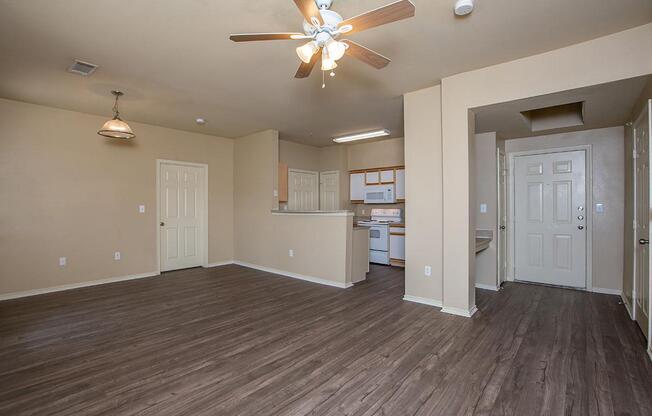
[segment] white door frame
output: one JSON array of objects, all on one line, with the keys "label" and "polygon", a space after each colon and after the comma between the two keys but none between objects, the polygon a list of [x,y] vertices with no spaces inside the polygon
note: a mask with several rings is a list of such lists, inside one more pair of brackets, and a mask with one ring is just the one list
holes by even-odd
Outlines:
[{"label": "white door frame", "polygon": [[156,220],[155,224],[156,228],[156,245],[157,271],[159,275],[161,274],[160,231],[160,178],[161,166],[166,164],[199,168],[203,169],[205,178],[203,190],[204,196],[202,218],[202,267],[208,267],[208,230],[209,226],[208,217],[208,202],[209,198],[208,189],[208,164],[197,163],[160,159],[156,159]]},{"label": "white door frame", "polygon": [[[501,213],[503,209],[507,210],[508,206],[504,208],[500,197],[501,179],[502,174],[500,164],[500,159],[501,155],[505,156],[505,166],[503,166],[504,170],[507,170],[507,165],[508,163],[507,156],[504,150],[497,148],[496,151],[496,166],[497,174],[496,178],[497,184],[497,210],[496,215],[497,219],[496,232],[497,264],[497,272],[496,274],[497,278],[496,287],[500,290],[503,280],[507,281],[507,276],[501,276],[501,256],[508,257],[508,253],[502,253],[501,247],[502,247],[501,241],[503,237],[500,229],[502,221]],[[505,178],[505,195],[507,200],[507,195],[509,186],[508,182],[508,176],[506,173]],[[505,248],[508,248],[509,239],[507,236],[507,232],[504,233],[506,241]],[[508,267],[506,267],[505,273],[509,276]],[[508,222],[509,220],[509,214],[506,215]],[[508,264],[508,258],[504,259]]]},{"label": "white door frame", "polygon": [[586,241],[586,291],[593,291],[593,271],[592,267],[593,249],[592,239],[593,227],[593,198],[592,185],[593,181],[592,168],[592,145],[579,145],[577,146],[562,147],[528,151],[510,152],[507,154],[509,160],[508,183],[509,208],[507,213],[509,228],[507,235],[507,246],[508,264],[507,281],[514,281],[515,273],[515,221],[514,217],[515,209],[515,158],[522,156],[540,155],[569,152],[574,151],[585,151],[586,193],[586,214],[587,218]]},{"label": "white door frame", "polygon": [[337,196],[338,194],[337,201],[337,207],[338,211],[341,207],[340,200],[340,172],[336,170],[334,171],[327,171],[319,172],[318,183],[319,204],[319,208],[321,211],[321,202],[322,204],[321,195],[321,181],[322,175],[329,174],[335,174],[337,177]]}]

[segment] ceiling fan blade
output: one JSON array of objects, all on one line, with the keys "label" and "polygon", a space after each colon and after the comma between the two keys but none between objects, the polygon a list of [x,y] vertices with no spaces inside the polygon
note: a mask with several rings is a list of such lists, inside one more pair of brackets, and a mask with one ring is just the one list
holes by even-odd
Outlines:
[{"label": "ceiling fan blade", "polygon": [[415,16],[415,6],[410,0],[401,0],[343,21],[338,26],[351,25],[352,29],[348,34],[354,33],[382,25],[409,18]]},{"label": "ceiling fan blade", "polygon": [[322,50],[314,54],[310,62],[311,63],[306,63],[302,62],[298,70],[295,75],[295,78],[307,78],[311,73],[314,67],[321,58],[322,56]]},{"label": "ceiling fan blade", "polygon": [[353,57],[358,59],[367,64],[377,69],[381,69],[387,66],[391,61],[390,59],[371,50],[359,44],[350,40],[341,40],[349,46],[346,51],[346,54]]},{"label": "ceiling fan blade", "polygon": [[301,12],[307,22],[311,24],[311,18],[314,17],[319,21],[320,25],[324,24],[323,20],[319,11],[319,8],[314,0],[294,0],[294,2]]},{"label": "ceiling fan blade", "polygon": [[304,33],[249,33],[247,34],[234,34],[230,35],[230,39],[235,42],[263,41],[272,40],[294,40],[293,36],[304,36]]}]

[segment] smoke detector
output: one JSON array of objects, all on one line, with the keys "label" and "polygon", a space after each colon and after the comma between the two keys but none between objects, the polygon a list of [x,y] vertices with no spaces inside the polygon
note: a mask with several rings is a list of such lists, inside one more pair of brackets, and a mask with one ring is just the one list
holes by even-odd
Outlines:
[{"label": "smoke detector", "polygon": [[68,68],[68,72],[69,72],[84,76],[89,76],[93,74],[98,67],[98,65],[76,59],[72,65]]},{"label": "smoke detector", "polygon": [[456,4],[455,5],[455,14],[458,16],[464,16],[469,14],[473,11],[474,7],[474,1],[472,0],[457,0]]}]

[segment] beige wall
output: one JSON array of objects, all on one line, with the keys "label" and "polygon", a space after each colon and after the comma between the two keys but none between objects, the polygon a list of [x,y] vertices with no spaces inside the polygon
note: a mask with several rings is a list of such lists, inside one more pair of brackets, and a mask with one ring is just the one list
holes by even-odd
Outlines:
[{"label": "beige wall", "polygon": [[279,158],[280,162],[287,164],[289,168],[312,171],[321,171],[321,158],[320,149],[316,147],[287,141],[283,140],[279,140]]},{"label": "beige wall", "polygon": [[618,291],[622,289],[624,230],[624,194],[625,176],[624,131],[623,127],[609,128],[511,140],[506,141],[506,153],[558,148],[581,145],[590,145],[592,156],[591,162],[593,177],[593,203],[605,203],[605,212],[601,214],[592,209],[593,221],[592,239],[593,245],[593,287]]},{"label": "beige wall", "polygon": [[[445,185],[443,201],[444,223],[444,305],[464,311],[470,311],[474,308],[475,298],[473,269],[475,262],[469,258],[474,216],[470,215],[471,182],[469,160],[472,155],[472,147],[469,139],[470,109],[483,106],[631,78],[652,73],[652,23],[639,27],[568,47],[510,62],[452,76],[442,80],[443,180]],[[423,204],[430,203],[424,199]]]},{"label": "beige wall", "polygon": [[[635,240],[635,235],[632,225],[635,218],[634,213],[634,167],[633,152],[634,148],[633,141],[633,130],[631,126],[626,126],[624,134],[625,138],[625,205],[624,226],[625,232],[624,237],[623,280],[622,285],[623,289],[623,293],[630,306],[633,305],[632,297],[634,273],[634,253],[637,243]],[[636,102],[630,117],[631,122],[634,123],[640,115],[647,101],[652,98],[652,78],[651,76],[645,88]]]},{"label": "beige wall", "polygon": [[[406,255],[405,296],[425,299],[434,304],[440,303],[443,298],[442,287],[442,255],[443,251],[442,216],[442,168],[440,86],[429,88],[404,95],[404,104],[406,187]],[[428,278],[424,274],[424,266],[432,266],[432,275]]]},{"label": "beige wall", "polygon": [[348,166],[349,170],[354,170],[380,167],[399,166],[403,165],[405,160],[404,151],[404,138],[390,139],[347,145],[348,151]]},{"label": "beige wall", "polygon": [[[497,147],[497,140],[496,133],[475,134],[475,203],[476,229],[489,230],[493,232],[494,238],[487,249],[477,254],[475,258],[476,274],[476,283],[487,286],[496,287],[497,277],[497,242],[496,238],[498,230],[497,223],[497,159],[496,155]],[[480,213],[480,207],[484,202],[487,206],[487,213]]]},{"label": "beige wall", "polygon": [[[275,175],[279,158],[278,132],[269,130],[235,140],[234,174],[235,192],[234,204],[235,208],[235,259],[239,262],[320,279],[339,285],[345,285],[350,281],[352,240],[352,216],[276,215],[270,212],[278,206],[277,198],[272,195],[277,182]],[[294,257],[289,257],[289,249],[294,250]]]},{"label": "beige wall", "polygon": [[[129,142],[113,142],[95,134],[106,118],[47,107],[0,99],[0,123],[2,130],[0,141],[0,242],[0,294],[66,285],[101,279],[153,272],[157,271],[156,256],[156,158],[209,164],[209,263],[229,261],[233,258],[233,140],[136,123],[130,123],[138,137]],[[68,266],[58,267],[58,258],[67,257]],[[113,261],[114,251],[122,252],[122,261]],[[139,204],[146,205],[146,214],[138,214]]]}]

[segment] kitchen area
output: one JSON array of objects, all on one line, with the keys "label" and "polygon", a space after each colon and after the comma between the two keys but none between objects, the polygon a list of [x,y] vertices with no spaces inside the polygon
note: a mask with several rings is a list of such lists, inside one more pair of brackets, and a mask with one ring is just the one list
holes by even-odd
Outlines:
[{"label": "kitchen area", "polygon": [[279,140],[279,212],[347,213],[353,217],[352,223],[353,233],[368,233],[364,255],[354,248],[354,257],[363,255],[368,267],[369,263],[405,268],[405,178],[403,138],[392,138],[361,143],[320,147]]}]

